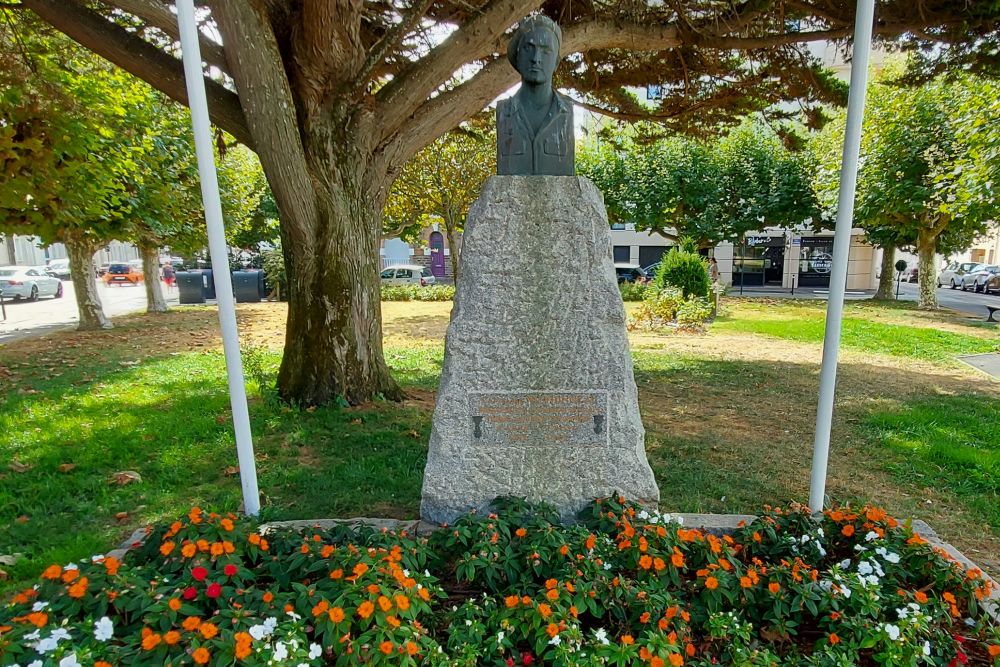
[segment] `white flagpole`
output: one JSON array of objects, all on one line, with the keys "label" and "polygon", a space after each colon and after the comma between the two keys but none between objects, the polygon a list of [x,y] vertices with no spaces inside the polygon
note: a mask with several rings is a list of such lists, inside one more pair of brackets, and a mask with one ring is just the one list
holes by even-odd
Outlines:
[{"label": "white flagpole", "polygon": [[245,513],[252,516],[259,514],[260,506],[255,462],[237,327],[234,301],[215,162],[199,44],[199,33],[196,21],[193,0],[177,0],[176,4],[188,98],[191,113],[212,264],[227,371]]},{"label": "white flagpole", "polygon": [[832,267],[825,332],[811,479],[809,507],[815,512],[823,510],[828,462],[844,301],[848,271],[848,263],[861,137],[874,16],[874,0],[858,0],[848,105],[841,173]]}]

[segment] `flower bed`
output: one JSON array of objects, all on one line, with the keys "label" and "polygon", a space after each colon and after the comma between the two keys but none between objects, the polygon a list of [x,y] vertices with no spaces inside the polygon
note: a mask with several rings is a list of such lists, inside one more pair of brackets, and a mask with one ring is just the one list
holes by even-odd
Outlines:
[{"label": "flower bed", "polygon": [[0,665],[304,664],[309,665],[754,665],[1000,665],[1000,631],[978,607],[990,595],[990,583],[976,570],[966,570],[878,508],[828,510],[819,522],[800,510],[769,510],[752,523],[722,537],[685,527],[672,518],[611,499],[594,503],[577,526],[561,527],[552,511],[518,501],[502,501],[494,516],[468,516],[425,537],[368,528],[281,530],[261,536],[253,522],[193,510],[185,520],[152,529],[144,543],[121,560],[111,557],[46,569],[39,583],[0,609]]}]

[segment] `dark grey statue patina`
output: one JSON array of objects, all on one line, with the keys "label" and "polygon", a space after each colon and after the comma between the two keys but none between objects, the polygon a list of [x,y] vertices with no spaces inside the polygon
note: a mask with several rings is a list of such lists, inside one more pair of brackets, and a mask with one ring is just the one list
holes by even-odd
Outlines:
[{"label": "dark grey statue patina", "polygon": [[553,89],[552,80],[559,58],[562,34],[557,24],[545,16],[536,15],[525,19],[513,34],[508,47],[508,59],[522,77],[520,89],[511,97],[500,101],[497,108],[497,170],[499,175],[574,175],[575,159],[573,117],[573,102]]}]

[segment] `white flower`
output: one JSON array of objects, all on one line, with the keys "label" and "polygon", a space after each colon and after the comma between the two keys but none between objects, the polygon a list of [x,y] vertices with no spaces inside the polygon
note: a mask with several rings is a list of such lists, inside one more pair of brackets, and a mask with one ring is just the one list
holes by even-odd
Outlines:
[{"label": "white flower", "polygon": [[595,633],[595,637],[600,643],[604,645],[608,645],[609,641],[607,638],[607,634],[604,628],[599,628]]},{"label": "white flower", "polygon": [[821,536],[820,537],[824,536],[824,532],[822,528],[820,527],[821,528],[817,528],[817,535]]},{"label": "white flower", "polygon": [[91,557],[91,562],[96,563],[105,560],[105,556],[103,555],[95,555]]},{"label": "white flower", "polygon": [[800,539],[800,544],[804,544],[810,541],[810,539],[811,539],[809,535],[802,535]]},{"label": "white flower", "polygon": [[604,570],[611,570],[612,568],[611,564],[606,562],[605,562],[603,566]]},{"label": "white flower", "polygon": [[277,618],[273,617],[269,617],[261,624],[252,626],[249,630],[249,634],[256,640],[260,640],[271,635],[275,630],[277,623]]},{"label": "white flower", "polygon": [[647,520],[650,516],[647,510],[643,509],[637,515],[639,519],[643,520]]},{"label": "white flower", "polygon": [[867,542],[871,542],[878,538],[879,537],[877,533],[873,531],[869,531],[865,536],[865,541]]},{"label": "white flower", "polygon": [[94,624],[94,636],[99,641],[104,642],[113,637],[113,623],[107,616],[103,617]]},{"label": "white flower", "polygon": [[561,642],[561,638],[557,633],[556,635],[552,637],[548,643],[550,645],[555,646],[559,646]]},{"label": "white flower", "polygon": [[70,563],[66,565],[64,569],[67,570],[77,570],[79,569],[78,565],[77,565],[73,563]]},{"label": "white flower", "polygon": [[869,561],[860,561],[857,567],[857,570],[860,575],[865,576],[870,574],[874,571]]},{"label": "white flower", "polygon": [[505,636],[505,635],[504,631],[500,631],[497,636],[497,643],[500,644],[502,643]]},{"label": "white flower", "polygon": [[907,618],[909,614],[909,610],[903,606],[902,608],[897,608],[896,611],[899,619],[902,620]]},{"label": "white flower", "polygon": [[37,629],[23,636],[23,639],[29,641],[34,641],[40,639],[40,631],[41,630]]},{"label": "white flower", "polygon": [[58,645],[58,640],[50,636],[47,638],[40,641],[35,644],[35,650],[39,653],[44,654],[52,651],[56,649]]},{"label": "white flower", "polygon": [[891,552],[885,555],[885,560],[890,563],[896,564],[900,562],[900,555]]},{"label": "white flower", "polygon": [[290,611],[286,612],[288,616],[297,621],[301,619],[301,616],[296,613],[293,611]]},{"label": "white flower", "polygon": [[931,654],[931,645],[929,641],[925,641],[923,646],[922,651],[925,656],[930,656]]},{"label": "white flower", "polygon": [[473,623],[474,622],[470,619],[466,619],[465,622],[466,626],[471,626]]},{"label": "white flower", "polygon": [[28,667],[43,667],[44,663],[40,660],[37,660],[30,663],[26,666]]},{"label": "white flower", "polygon": [[59,663],[59,667],[82,667],[81,663],[78,662],[75,653],[71,653],[70,655],[65,657],[61,659]]},{"label": "white flower", "polygon": [[403,569],[402,571],[404,576],[408,578],[410,577],[410,573],[408,569]]},{"label": "white flower", "polygon": [[41,611],[47,607],[49,603],[42,601],[37,601],[32,607],[32,611],[37,612]]},{"label": "white flower", "polygon": [[322,648],[319,644],[311,643],[308,655],[309,659],[315,659],[319,657],[322,653]]},{"label": "white flower", "polygon": [[847,569],[850,567],[851,561],[850,559],[844,559],[837,565],[842,569]]},{"label": "white flower", "polygon": [[279,662],[285,660],[288,656],[287,648],[284,643],[279,641],[275,644],[273,656],[274,661]]},{"label": "white flower", "polygon": [[891,624],[885,624],[884,628],[890,640],[895,641],[899,639],[900,635],[900,630],[898,626]]},{"label": "white flower", "polygon": [[841,593],[845,599],[849,599],[851,597],[852,593],[851,589],[847,588],[848,587],[843,587],[840,592],[842,592]]}]

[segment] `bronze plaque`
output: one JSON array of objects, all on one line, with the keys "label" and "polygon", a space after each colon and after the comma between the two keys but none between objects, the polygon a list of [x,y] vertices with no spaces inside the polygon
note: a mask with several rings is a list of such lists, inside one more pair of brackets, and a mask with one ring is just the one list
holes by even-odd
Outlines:
[{"label": "bronze plaque", "polygon": [[516,447],[533,446],[606,446],[608,442],[608,393],[604,391],[566,391],[562,392],[474,392],[469,395],[473,444],[480,446]]}]

